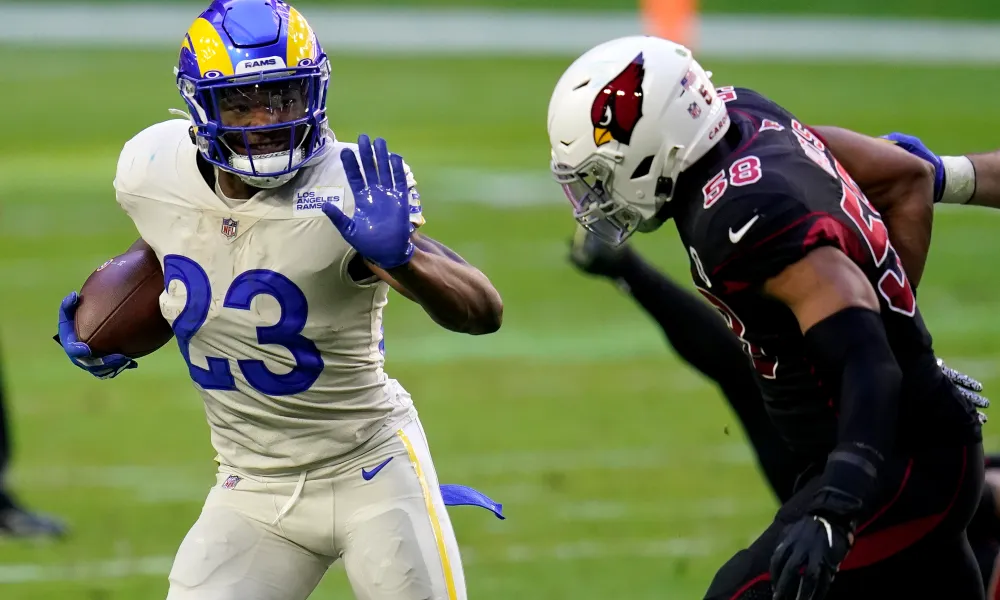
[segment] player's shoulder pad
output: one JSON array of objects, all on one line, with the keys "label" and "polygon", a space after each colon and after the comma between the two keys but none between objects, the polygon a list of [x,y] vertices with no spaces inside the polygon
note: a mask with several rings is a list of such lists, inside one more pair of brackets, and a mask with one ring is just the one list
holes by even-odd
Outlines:
[{"label": "player's shoulder pad", "polygon": [[768,119],[786,123],[795,117],[783,107],[759,92],[748,88],[732,87],[730,88],[720,88],[720,96],[727,102],[727,107],[748,113],[759,119]]},{"label": "player's shoulder pad", "polygon": [[782,242],[782,237],[810,216],[810,210],[805,201],[802,190],[780,170],[769,169],[765,167],[761,171],[760,179],[752,184],[741,186],[730,186],[716,205],[708,209],[701,230],[697,250],[710,277],[728,267],[738,267],[742,262],[758,260],[769,253],[773,242]]},{"label": "player's shoulder pad", "polygon": [[158,156],[165,158],[175,157],[179,145],[184,144],[192,145],[189,130],[191,125],[190,121],[183,119],[172,119],[152,125],[141,131],[125,143],[118,160],[114,182],[114,186],[117,191],[127,193],[140,193],[146,185],[153,168],[154,159]]},{"label": "player's shoulder pad", "polygon": [[[760,93],[750,88],[736,86],[732,86],[729,88],[736,101],[742,100],[749,101],[763,101],[770,102],[770,100]],[[725,91],[728,88],[721,88]]]}]

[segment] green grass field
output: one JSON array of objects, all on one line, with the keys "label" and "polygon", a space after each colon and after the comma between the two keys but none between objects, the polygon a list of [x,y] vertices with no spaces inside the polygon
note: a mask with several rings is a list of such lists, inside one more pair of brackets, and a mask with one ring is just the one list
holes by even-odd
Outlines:
[{"label": "green grass field", "polygon": [[[466,558],[470,597],[482,600],[521,598],[592,600],[699,598],[717,567],[767,523],[775,507],[751,460],[738,427],[714,388],[677,362],[648,320],[608,284],[579,277],[565,262],[565,241],[574,223],[559,199],[557,186],[535,185],[547,178],[546,104],[566,60],[384,59],[337,57],[330,119],[340,138],[353,139],[360,131],[384,136],[405,156],[421,182],[429,234],[451,245],[487,271],[506,298],[504,329],[487,338],[466,338],[439,330],[416,308],[395,295],[387,311],[388,371],[411,391],[422,414],[442,481],[472,484],[504,502],[509,519],[503,523],[474,508],[451,511]],[[31,59],[0,62],[9,102],[0,152],[0,281],[4,310],[0,333],[16,431],[14,484],[30,504],[68,518],[73,536],[59,544],[0,543],[0,598],[118,600],[165,597],[168,561],[198,513],[215,471],[203,411],[173,343],[114,381],[98,382],[70,365],[53,341],[58,301],[107,258],[123,250],[137,235],[114,201],[111,183],[118,149],[131,135],[181,105],[171,84],[172,51],[126,55],[115,52],[2,48]],[[999,113],[964,110],[965,100],[942,93],[942,82],[967,81],[980,98],[1000,91],[996,70],[835,65],[740,65],[709,64],[719,82],[758,87],[811,123],[845,125],[871,133],[906,129],[944,153],[994,148]],[[998,216],[969,208],[938,212],[933,251],[919,298],[941,355],[1000,390],[996,268]],[[669,226],[638,244],[657,263],[679,278],[686,277],[685,256]],[[314,598],[350,598],[342,570],[333,570]],[[500,204],[469,203],[478,196],[500,200]],[[1000,445],[988,426],[989,446]]]}]

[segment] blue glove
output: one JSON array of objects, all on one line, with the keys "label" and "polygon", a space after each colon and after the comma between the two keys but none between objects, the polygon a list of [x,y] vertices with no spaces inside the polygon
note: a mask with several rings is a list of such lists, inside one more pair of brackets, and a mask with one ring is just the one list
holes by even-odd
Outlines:
[{"label": "blue glove", "polygon": [[944,188],[945,173],[942,162],[939,156],[930,151],[919,138],[902,133],[894,132],[881,137],[897,145],[911,154],[932,164],[935,168],[934,197],[934,203],[940,202]]},{"label": "blue glove", "polygon": [[408,187],[402,157],[388,152],[384,138],[377,138],[374,143],[374,154],[368,135],[360,135],[358,141],[358,151],[364,171],[363,176],[358,164],[358,158],[351,149],[342,149],[341,158],[347,179],[353,193],[355,204],[354,217],[348,217],[336,206],[330,202],[325,203],[322,209],[347,242],[364,258],[384,269],[390,269],[404,265],[411,259],[415,248],[409,236],[412,230],[409,215]]},{"label": "blue glove", "polygon": [[59,311],[59,322],[57,339],[72,363],[100,379],[111,379],[125,370],[137,367],[137,363],[132,359],[120,354],[114,354],[102,357],[94,357],[88,345],[78,340],[75,333],[75,325],[74,316],[80,296],[74,291],[62,300]]},{"label": "blue glove", "polygon": [[771,560],[770,571],[774,593],[773,600],[822,600],[853,543],[853,533],[837,525],[834,519],[829,519],[816,515],[807,515],[786,528]]}]

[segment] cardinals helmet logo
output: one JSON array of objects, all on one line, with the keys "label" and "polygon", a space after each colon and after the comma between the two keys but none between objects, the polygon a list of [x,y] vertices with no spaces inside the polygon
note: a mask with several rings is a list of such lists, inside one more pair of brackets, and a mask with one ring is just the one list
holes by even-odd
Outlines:
[{"label": "cardinals helmet logo", "polygon": [[642,85],[644,77],[643,55],[641,53],[599,92],[592,105],[591,118],[594,129],[594,141],[597,146],[601,146],[613,140],[625,144],[629,143],[636,124],[642,116],[642,106],[643,98]]}]

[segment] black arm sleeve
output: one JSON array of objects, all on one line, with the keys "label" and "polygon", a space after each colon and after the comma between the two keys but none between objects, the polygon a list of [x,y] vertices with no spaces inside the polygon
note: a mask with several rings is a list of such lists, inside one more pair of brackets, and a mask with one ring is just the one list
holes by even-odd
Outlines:
[{"label": "black arm sleeve", "polygon": [[744,353],[736,336],[732,333],[719,313],[705,301],[670,280],[648,264],[634,252],[629,251],[622,261],[620,278],[628,287],[628,292],[635,300],[658,324],[671,345],[681,358],[703,374],[724,388],[735,379],[738,385],[755,386],[748,357]]},{"label": "black arm sleeve", "polygon": [[829,457],[823,476],[824,484],[816,499],[814,509],[854,518],[873,489],[879,468],[894,444],[902,374],[890,347],[880,315],[869,309],[853,307],[842,310],[811,327],[804,335],[807,348],[823,379],[832,383],[835,390],[839,390],[838,444]]}]

